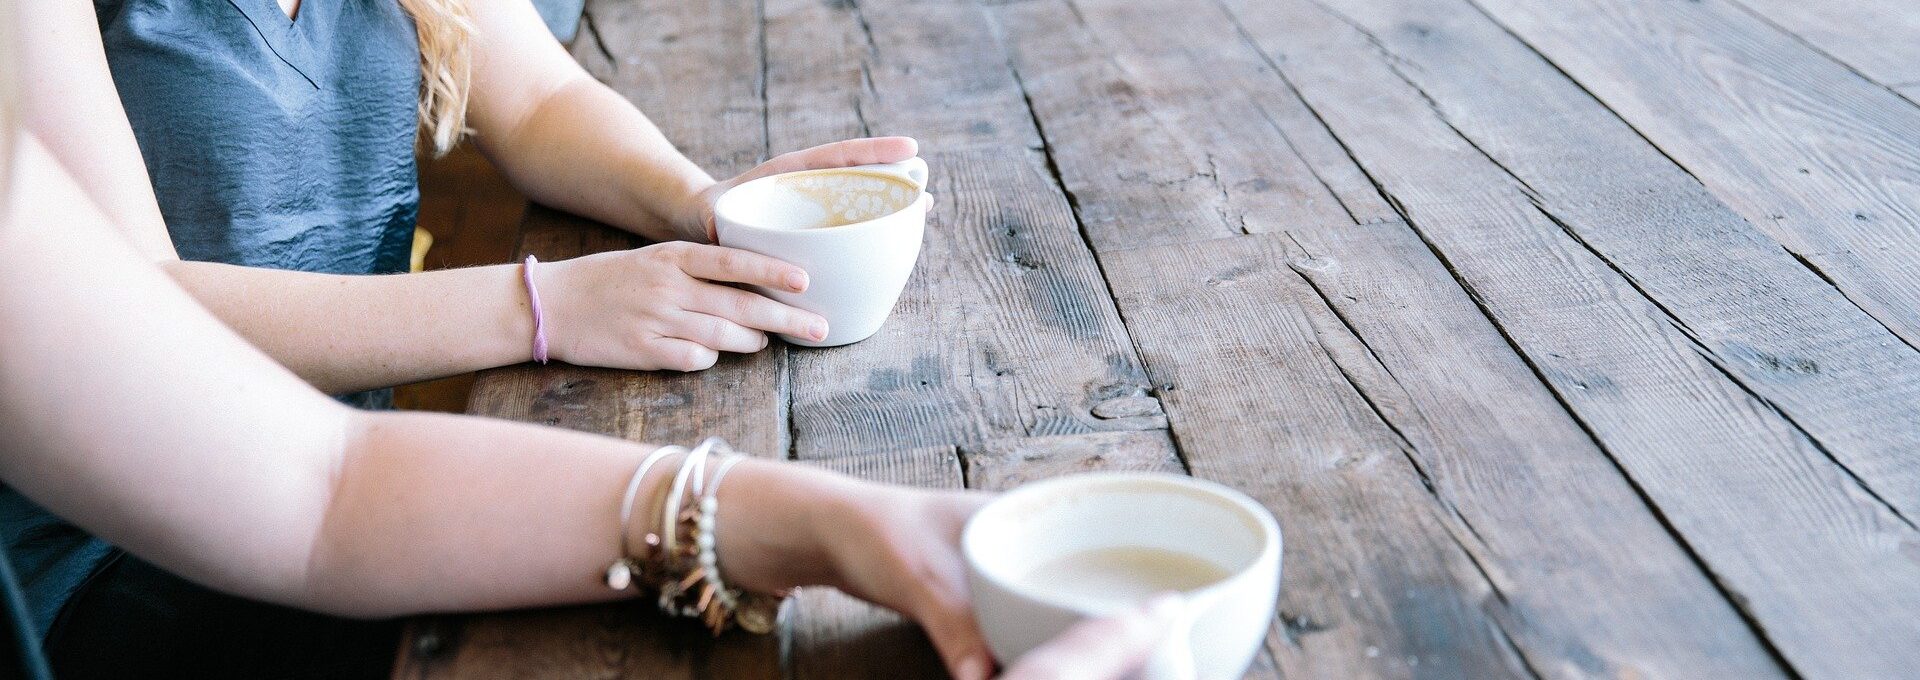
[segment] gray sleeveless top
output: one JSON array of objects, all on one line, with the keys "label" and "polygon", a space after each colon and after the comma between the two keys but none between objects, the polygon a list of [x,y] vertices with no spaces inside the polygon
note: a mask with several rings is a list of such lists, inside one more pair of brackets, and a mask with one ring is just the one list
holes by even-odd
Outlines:
[{"label": "gray sleeveless top", "polygon": [[[112,75],[133,128],[175,246],[185,259],[329,273],[374,274],[405,271],[419,199],[414,158],[419,54],[413,26],[395,0],[304,0],[296,20],[290,20],[273,0],[96,0],[95,6]],[[0,529],[42,635],[48,630],[64,604],[113,553],[110,548],[5,487],[0,487]],[[391,403],[387,392],[347,398],[365,407]],[[264,290],[259,304],[277,304]]]}]

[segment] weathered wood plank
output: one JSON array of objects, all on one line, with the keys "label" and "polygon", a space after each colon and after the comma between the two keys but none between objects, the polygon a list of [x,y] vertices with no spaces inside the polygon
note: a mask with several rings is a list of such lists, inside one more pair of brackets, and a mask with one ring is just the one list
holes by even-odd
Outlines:
[{"label": "weathered wood plank", "polygon": [[1625,124],[1496,25],[1450,1],[1385,2],[1376,0],[1346,4],[1346,11],[1390,57],[1420,66],[1399,73],[1435,105],[1452,129],[1469,138],[1519,181],[1534,203],[1668,312],[1716,364],[1785,415],[1909,519],[1920,514],[1920,416],[1920,354],[1847,300],[1843,294],[1722,203]]},{"label": "weathered wood plank", "polygon": [[1817,3],[1800,0],[1732,0],[1880,84],[1887,86],[1920,83],[1920,12],[1910,0],[1857,0]]},{"label": "weathered wood plank", "polygon": [[961,451],[969,488],[997,491],[1009,490],[1027,482],[1074,473],[1101,471],[1129,471],[1185,474],[1184,467],[1167,432],[1163,430],[1134,432],[1113,432],[997,440],[963,447]]},{"label": "weathered wood plank", "polygon": [[1101,258],[1165,405],[1191,474],[1233,485],[1267,505],[1287,532],[1281,617],[1294,625],[1274,652],[1283,677],[1397,677],[1420,673],[1443,677],[1526,677],[1484,606],[1497,595],[1450,532],[1448,522],[1404,452],[1406,445],[1342,376],[1302,303],[1317,299],[1274,242],[1284,236],[1264,235],[1112,252]]},{"label": "weathered wood plank", "polygon": [[[1772,665],[1735,613],[1643,504],[1618,472],[1403,223],[1343,229],[1334,224],[1288,230],[1289,239],[1271,248],[1270,257],[1290,264],[1324,291],[1294,283],[1327,356],[1407,442],[1405,449],[1449,518],[1448,533],[1478,561],[1498,595],[1482,605],[1535,668],[1609,667],[1679,675],[1743,674],[1763,678]],[[1049,2],[1009,6],[1007,23],[1031,38],[1012,41],[1018,46],[1071,43],[1077,23],[1109,42],[1142,32],[1140,9],[1134,5],[1082,1],[1075,12],[1042,10]],[[1059,129],[1045,113],[1049,84],[1027,76],[1030,93],[1049,131]],[[1045,47],[1015,61],[1023,69],[1049,69]],[[1131,306],[1122,306],[1143,349],[1157,340],[1139,326]],[[1626,546],[1645,557],[1633,565],[1616,565],[1612,558]],[[1234,30],[1224,17],[1196,32],[1205,35]],[[1174,428],[1185,442],[1192,427],[1175,411]],[[1173,100],[1161,106],[1207,107],[1206,101]],[[1094,100],[1082,108],[1113,108],[1113,103]],[[1063,157],[1060,164],[1071,180],[1073,162]],[[1271,73],[1266,87],[1286,87]],[[1637,594],[1623,603],[1620,592]]]},{"label": "weathered wood plank", "polygon": [[997,21],[1026,93],[1043,126],[1066,189],[1072,194],[1093,246],[1101,251],[1274,231],[1290,226],[1386,219],[1393,214],[1293,95],[1280,85],[1259,55],[1244,49],[1218,49],[1220,38],[1232,36],[1233,26],[1213,3],[1132,3],[1117,12],[1127,31],[1096,31],[1071,17],[1064,23],[1038,26],[1019,19]]},{"label": "weathered wood plank", "polygon": [[[597,0],[587,8],[592,34],[574,44],[573,53],[591,73],[637,103],[691,158],[718,175],[738,172],[759,161],[765,149],[758,20],[754,6],[741,4]],[[515,677],[781,678],[779,640],[774,636],[729,635],[716,640],[689,622],[664,620],[630,604],[439,619],[417,625],[441,627],[432,656],[414,652],[418,636],[405,645],[396,677]],[[483,372],[477,379],[469,409],[472,413],[548,424],[653,442],[690,442],[707,435],[723,435],[743,452],[779,456],[786,452],[784,346],[777,345],[756,355],[726,357],[715,369],[695,374],[643,373],[562,366],[515,366]],[[552,260],[640,245],[631,235],[552,211],[534,208],[522,233],[521,251]]]},{"label": "weathered wood plank", "polygon": [[1920,246],[1920,182],[1915,181],[1913,159],[1920,156],[1920,109],[1723,0],[1683,3],[1579,0],[1545,5],[1507,0],[1482,0],[1478,3],[1678,162],[1730,206],[1808,263],[1910,345],[1920,345]]},{"label": "weathered wood plank", "polygon": [[792,351],[794,452],[803,459],[906,447],[952,445],[1016,436],[1165,427],[1155,411],[1117,417],[1106,403],[1118,399],[1147,399],[1145,377],[1066,201],[1042,170],[1044,157],[1023,148],[1040,144],[1019,91],[978,9],[965,4],[822,3],[811,0],[768,1],[770,136],[778,149],[796,148],[861,134],[905,134],[917,137],[932,166],[934,205],[918,267],[887,325],[875,337],[846,348]]},{"label": "weathered wood plank", "polygon": [[455,678],[462,680],[519,680],[529,678],[780,678],[778,636],[759,636],[733,631],[716,639],[704,628],[683,619],[667,619],[646,604],[636,603],[503,612],[481,616],[451,616],[424,618],[410,624],[392,677],[408,680]]},{"label": "weathered wood plank", "polygon": [[1920,105],[1920,82],[1915,84],[1905,85],[1894,88],[1894,90],[1911,102]]},{"label": "weathered wood plank", "polygon": [[[1361,16],[1341,19],[1297,0],[1235,4],[1306,98],[1392,198],[1532,365],[1681,535],[1718,582],[1801,674],[1810,677],[1891,677],[1913,664],[1913,626],[1898,613],[1920,605],[1920,567],[1901,547],[1917,544],[1914,530],[1860,485],[1772,406],[1748,393],[1702,353],[1680,325],[1548,215],[1541,196],[1458,133],[1444,106],[1406,80],[1414,70],[1464,71],[1387,50],[1392,30],[1453,47],[1501,78],[1529,78],[1519,64],[1505,64],[1497,32],[1461,29],[1477,16],[1445,3],[1346,3]],[[1527,119],[1556,135],[1579,137],[1582,119]],[[1487,145],[1538,146],[1510,129]],[[1593,177],[1634,170],[1630,167],[1575,165]],[[1360,29],[1377,22],[1372,37]]]},{"label": "weathered wood plank", "polygon": [[1147,382],[1090,254],[1079,239],[1068,207],[1022,151],[927,152],[937,169],[932,189],[937,199],[918,267],[887,325],[873,338],[843,349],[793,351],[795,450],[803,458],[907,446],[957,444],[1014,436],[1164,427],[1164,419],[1150,412],[1133,417],[1101,408],[1111,400],[1146,398]]},{"label": "weathered wood plank", "polygon": [[1333,310],[1321,334],[1353,333],[1364,345],[1329,344],[1336,363],[1403,437],[1426,482],[1459,523],[1455,536],[1493,583],[1498,596],[1484,605],[1497,616],[1519,651],[1541,674],[1598,677],[1780,677],[1764,646],[1588,435],[1535,374],[1508,349],[1499,331],[1467,297],[1417,235],[1398,222],[1355,229],[1288,232],[1288,265],[1307,279]]}]

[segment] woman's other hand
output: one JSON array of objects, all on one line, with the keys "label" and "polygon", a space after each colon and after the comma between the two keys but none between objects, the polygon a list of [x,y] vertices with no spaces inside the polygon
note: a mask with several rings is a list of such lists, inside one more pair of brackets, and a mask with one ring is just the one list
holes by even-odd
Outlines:
[{"label": "woman's other hand", "polygon": [[841,529],[825,537],[835,576],[832,584],[851,595],[895,610],[920,623],[955,680],[987,680],[993,661],[972,614],[966,565],[960,550],[960,537],[967,519],[992,498],[984,493],[947,492],[889,486],[872,488],[870,493],[844,497],[837,506]]},{"label": "woman's other hand", "polygon": [[684,238],[712,243],[717,238],[713,207],[721,195],[730,188],[754,179],[789,172],[898,162],[917,156],[918,150],[917,141],[909,137],[876,137],[849,140],[821,145],[777,156],[736,177],[715,183],[689,197],[674,219],[676,229]]},{"label": "woman's other hand", "polygon": [[806,273],[795,265],[747,251],[704,244],[669,242],[627,251],[610,252],[537,265],[534,276],[542,293],[552,358],[578,365],[648,370],[697,371],[714,366],[720,352],[755,353],[768,345],[768,332],[817,339],[826,337],[827,323],[823,317],[726,284],[741,283],[794,292],[804,291],[809,283]]}]

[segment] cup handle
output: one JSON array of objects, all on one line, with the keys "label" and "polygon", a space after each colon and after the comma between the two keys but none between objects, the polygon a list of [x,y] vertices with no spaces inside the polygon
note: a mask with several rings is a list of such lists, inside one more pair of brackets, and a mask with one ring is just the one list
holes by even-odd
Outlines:
[{"label": "cup handle", "polygon": [[1196,680],[1197,672],[1191,641],[1194,626],[1197,622],[1196,613],[1201,609],[1190,599],[1181,595],[1178,603],[1179,613],[1169,636],[1152,654],[1137,676],[1142,680]]},{"label": "cup handle", "polygon": [[911,183],[917,189],[924,190],[927,184],[929,168],[926,162],[917,156],[903,161],[893,163],[856,166],[857,169],[871,171],[890,175]]}]

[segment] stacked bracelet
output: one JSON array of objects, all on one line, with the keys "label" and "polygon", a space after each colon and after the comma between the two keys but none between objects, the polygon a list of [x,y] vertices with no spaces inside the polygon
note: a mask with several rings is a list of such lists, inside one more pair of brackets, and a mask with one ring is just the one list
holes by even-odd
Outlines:
[{"label": "stacked bracelet", "polygon": [[643,561],[635,558],[630,543],[632,509],[636,495],[647,472],[662,459],[675,453],[687,453],[686,448],[675,446],[662,446],[646,456],[638,467],[627,485],[620,508],[620,534],[621,557],[608,567],[606,574],[606,584],[616,591],[626,590],[634,584],[636,576],[642,573]]},{"label": "stacked bracelet", "polygon": [[[690,450],[678,447],[662,447],[641,462],[622,500],[622,557],[608,568],[607,585],[623,591],[638,584],[656,590],[659,609],[669,615],[699,619],[716,634],[735,626],[760,635],[774,630],[784,596],[749,593],[726,586],[718,560],[716,531],[719,502],[717,490],[729,471],[744,458],[731,452],[719,438],[709,438]],[[647,533],[641,553],[632,552],[628,538],[632,507],[643,477],[656,462],[678,452],[685,455],[657,498],[660,511],[658,533]]]}]

